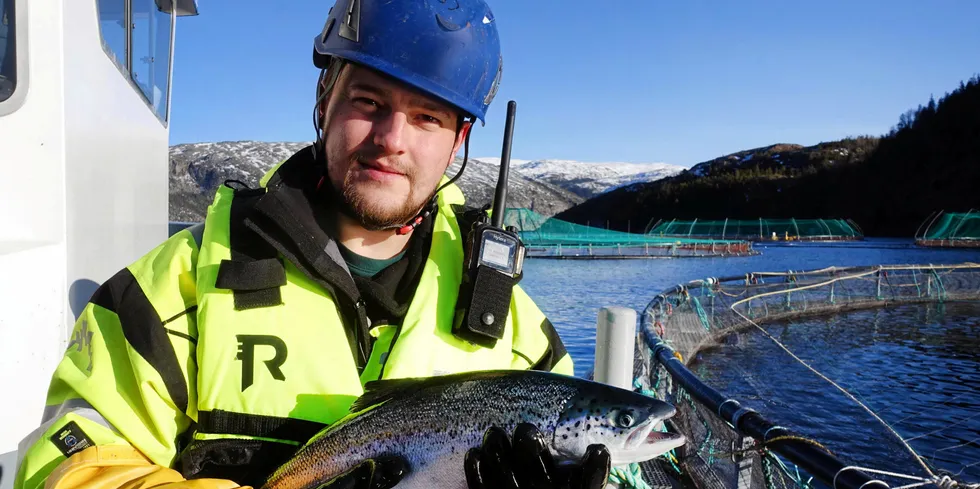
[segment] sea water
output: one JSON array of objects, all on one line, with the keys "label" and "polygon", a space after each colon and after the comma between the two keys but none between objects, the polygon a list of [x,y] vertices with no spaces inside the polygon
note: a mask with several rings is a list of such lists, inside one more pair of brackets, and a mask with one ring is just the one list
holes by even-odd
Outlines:
[{"label": "sea water", "polygon": [[[979,307],[947,304],[943,307],[919,305],[848,313],[767,327],[790,330],[798,348],[821,344],[825,347],[812,350],[813,361],[856,391],[874,411],[885,411],[884,417],[903,438],[913,438],[909,443],[934,466],[960,474],[961,480],[980,483],[980,378],[978,361],[980,317]],[[980,263],[980,250],[918,248],[910,240],[870,239],[859,242],[827,244],[755,245],[760,255],[747,257],[622,260],[574,260],[528,259],[521,285],[555,325],[575,363],[575,374],[586,377],[593,368],[597,313],[602,306],[626,306],[640,312],[660,292],[691,280],[766,271],[802,271],[834,266],[868,266],[884,264],[933,264]],[[745,334],[746,340],[728,348],[704,352],[696,365],[700,374],[716,389],[761,410],[766,416],[837,448],[842,458],[907,473],[917,473],[914,459],[869,415],[830,384],[806,370],[762,335]],[[748,362],[748,358],[766,358],[766,363]]]},{"label": "sea water", "polygon": [[900,438],[922,457],[932,471],[945,470],[961,482],[980,483],[980,304],[949,302],[941,304],[910,304],[869,309],[763,325],[764,329],[803,361],[845,389],[879,417],[880,421],[849,397],[784,352],[762,332],[752,328],[715,348],[702,352],[689,365],[705,382],[792,430],[815,439],[850,463],[907,474],[926,475]]}]

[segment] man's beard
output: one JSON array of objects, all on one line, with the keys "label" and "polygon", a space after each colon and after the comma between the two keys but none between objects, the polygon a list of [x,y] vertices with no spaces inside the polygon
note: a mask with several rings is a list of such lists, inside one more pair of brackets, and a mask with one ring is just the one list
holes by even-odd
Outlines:
[{"label": "man's beard", "polygon": [[420,213],[424,205],[434,197],[435,189],[431,189],[420,198],[413,200],[413,191],[415,187],[415,174],[413,169],[407,165],[398,165],[394,168],[403,173],[409,184],[409,194],[401,205],[393,209],[379,203],[376,197],[372,199],[358,192],[358,183],[353,181],[354,173],[360,166],[359,159],[364,158],[361,153],[355,152],[351,157],[339,191],[338,199],[341,212],[360,223],[367,230],[376,231],[399,228],[407,224]]}]

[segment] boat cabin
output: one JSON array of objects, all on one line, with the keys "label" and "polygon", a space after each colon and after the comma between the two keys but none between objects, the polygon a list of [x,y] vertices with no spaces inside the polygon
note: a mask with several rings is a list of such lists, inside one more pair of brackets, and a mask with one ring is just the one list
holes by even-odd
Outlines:
[{"label": "boat cabin", "polygon": [[197,0],[0,0],[0,161],[4,177],[0,179],[0,389],[4,401],[0,407],[0,488],[9,487],[15,477],[17,444],[39,424],[50,377],[68,345],[75,318],[100,283],[168,237],[168,160],[170,105],[176,18],[197,15]]}]

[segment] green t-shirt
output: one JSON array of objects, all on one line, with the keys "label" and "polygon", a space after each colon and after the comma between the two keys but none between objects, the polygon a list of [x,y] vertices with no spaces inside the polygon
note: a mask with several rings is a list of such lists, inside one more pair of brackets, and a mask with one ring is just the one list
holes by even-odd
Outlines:
[{"label": "green t-shirt", "polygon": [[357,254],[351,251],[342,245],[339,245],[340,251],[352,274],[360,277],[371,278],[387,267],[402,259],[406,251],[404,251],[389,259],[374,259]]}]

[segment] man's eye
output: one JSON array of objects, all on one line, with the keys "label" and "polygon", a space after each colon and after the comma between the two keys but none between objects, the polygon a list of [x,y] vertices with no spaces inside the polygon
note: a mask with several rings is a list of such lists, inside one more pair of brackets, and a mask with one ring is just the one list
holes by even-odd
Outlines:
[{"label": "man's eye", "polygon": [[441,124],[441,120],[435,117],[425,114],[421,114],[419,117],[422,122],[432,124]]},{"label": "man's eye", "polygon": [[372,108],[376,108],[379,104],[373,100],[368,98],[360,97],[356,97],[352,99],[353,103],[361,107]]}]

